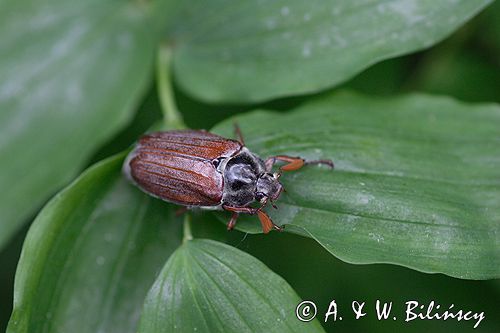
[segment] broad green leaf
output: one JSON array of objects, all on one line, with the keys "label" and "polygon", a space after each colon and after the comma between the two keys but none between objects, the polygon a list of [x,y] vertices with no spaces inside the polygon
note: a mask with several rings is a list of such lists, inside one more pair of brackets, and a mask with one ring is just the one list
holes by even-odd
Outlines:
[{"label": "broad green leaf", "polygon": [[459,0],[445,1],[423,0],[363,0],[359,1],[343,0],[321,0],[305,1],[301,0],[255,1],[218,0],[207,2],[185,2],[171,29],[172,38],[176,51],[174,64],[177,82],[189,93],[209,101],[259,101],[271,98],[318,91],[342,82],[378,61],[429,47],[447,36],[492,1],[490,0]]},{"label": "broad green leaf", "polygon": [[295,316],[295,308],[301,301],[291,287],[280,277],[255,258],[233,247],[211,240],[192,240],[184,243],[169,259],[149,293],[146,300],[140,322],[139,333],[175,332],[323,332],[321,326],[316,320],[309,322],[301,322]]},{"label": "broad green leaf", "polygon": [[51,194],[71,179],[98,146],[107,140],[130,120],[132,112],[148,83],[157,39],[156,17],[153,21],[153,2],[137,1],[104,1],[25,0],[21,1],[0,1],[0,161],[0,248],[26,218]]},{"label": "broad green leaf", "polygon": [[143,302],[147,292],[164,262],[180,243],[180,224],[173,220],[173,213],[166,204],[141,193],[120,176],[122,157],[115,157],[98,164],[88,170],[71,185],[48,203],[35,220],[27,236],[17,270],[14,295],[14,309],[7,331],[13,333],[36,332],[135,332]]},{"label": "broad green leaf", "polygon": [[[285,173],[281,178],[286,190],[278,203],[279,210],[268,209],[276,223],[287,224],[287,229],[313,238],[340,259],[353,263],[393,263],[426,272],[438,272],[460,278],[481,279],[500,277],[500,106],[493,104],[476,105],[460,103],[449,98],[414,95],[390,99],[367,97],[350,93],[340,93],[323,97],[286,115],[257,111],[235,119],[241,126],[249,148],[264,157],[277,154],[302,156],[308,159],[331,158],[336,164],[335,170],[314,166],[307,166],[296,172]],[[241,222],[239,228],[255,232],[260,229],[256,217],[251,217],[251,221]],[[231,135],[233,119],[217,127],[214,131],[224,135]]]}]

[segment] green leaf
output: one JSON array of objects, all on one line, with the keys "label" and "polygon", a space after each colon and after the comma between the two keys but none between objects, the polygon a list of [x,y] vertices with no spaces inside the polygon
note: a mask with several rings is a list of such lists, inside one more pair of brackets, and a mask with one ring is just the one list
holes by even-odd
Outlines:
[{"label": "green leaf", "polygon": [[[329,158],[334,160],[336,167],[333,171],[319,166],[307,166],[298,172],[284,174],[281,178],[286,191],[278,202],[278,211],[268,209],[276,223],[287,224],[286,229],[314,238],[330,252],[344,261],[355,263],[393,263],[426,272],[438,272],[460,278],[481,279],[500,277],[500,107],[494,104],[474,105],[457,102],[448,98],[413,95],[397,98],[372,98],[350,93],[341,93],[323,97],[286,115],[258,111],[236,118],[246,136],[246,143],[249,148],[264,157],[277,154],[285,154],[304,157],[308,159]],[[243,230],[258,231],[259,225],[254,216],[236,225]],[[214,131],[223,135],[231,136],[233,119],[218,126]]]},{"label": "green leaf", "polygon": [[169,259],[149,293],[146,300],[140,323],[139,333],[156,332],[258,332],[323,332],[320,324],[316,320],[305,323],[298,320],[295,316],[295,308],[301,301],[291,287],[280,277],[255,258],[233,247],[210,240],[195,240],[186,242]]},{"label": "green leaf", "polygon": [[153,4],[142,1],[103,1],[93,0],[80,2],[57,0],[40,1],[36,0],[0,1],[0,55],[0,187],[2,191],[0,198],[0,248],[45,199],[72,178],[99,145],[107,140],[130,120],[133,111],[149,82],[154,53],[158,37],[152,14]]},{"label": "green leaf", "polygon": [[492,0],[463,0],[445,1],[423,0],[383,0],[357,1],[325,0],[305,1],[300,0],[254,1],[219,0],[207,2],[185,2],[172,29],[172,39],[176,48],[174,64],[177,82],[188,92],[200,98],[211,101],[259,101],[276,97],[313,92],[341,83],[378,61],[429,47],[447,36],[487,5]]},{"label": "green leaf", "polygon": [[173,220],[173,213],[166,204],[140,192],[121,177],[120,172],[123,157],[114,157],[92,167],[66,189],[57,195],[41,212],[33,223],[25,242],[16,275],[14,297],[14,308],[7,332],[136,332],[136,326],[145,296],[164,262],[180,243],[181,224]]}]

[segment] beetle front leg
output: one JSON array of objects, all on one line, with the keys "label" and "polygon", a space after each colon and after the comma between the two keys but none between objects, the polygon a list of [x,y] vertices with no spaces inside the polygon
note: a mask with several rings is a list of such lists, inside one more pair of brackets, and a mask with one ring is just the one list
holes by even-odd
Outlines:
[{"label": "beetle front leg", "polygon": [[283,228],[273,223],[270,217],[263,211],[259,208],[243,207],[236,207],[224,205],[223,204],[222,208],[229,211],[233,212],[233,216],[228,224],[228,230],[231,223],[234,219],[233,228],[236,221],[237,215],[235,218],[234,214],[238,215],[240,213],[246,213],[252,215],[257,214],[262,226],[263,233],[267,234],[273,229],[280,231],[284,230]]},{"label": "beetle front leg", "polygon": [[334,165],[332,161],[328,159],[307,161],[302,158],[298,157],[293,157],[285,155],[279,155],[273,156],[268,158],[265,162],[266,170],[271,173],[272,168],[276,161],[282,161],[288,163],[280,167],[280,171],[293,171],[297,170],[301,168],[305,165],[314,164],[322,164],[330,166],[332,168],[334,168]]},{"label": "beetle front leg", "polygon": [[261,223],[262,229],[264,234],[270,233],[269,232],[273,229],[274,229],[278,231],[283,231],[283,227],[281,227],[275,224],[274,223],[268,215],[263,211],[259,209],[257,212],[258,217]]},{"label": "beetle front leg", "polygon": [[232,212],[232,214],[231,218],[227,224],[227,229],[228,231],[233,230],[233,229],[236,224],[237,220],[239,216],[239,213],[235,212]]}]

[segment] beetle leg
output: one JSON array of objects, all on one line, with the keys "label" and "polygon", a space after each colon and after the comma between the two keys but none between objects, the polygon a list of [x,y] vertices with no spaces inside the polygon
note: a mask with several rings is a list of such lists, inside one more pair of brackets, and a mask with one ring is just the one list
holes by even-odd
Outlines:
[{"label": "beetle leg", "polygon": [[305,160],[299,157],[292,157],[284,155],[280,155],[276,156],[273,156],[266,159],[265,164],[266,168],[268,172],[271,172],[273,165],[278,161],[288,162],[288,163],[280,167],[280,171],[292,171],[300,169],[305,163]]},{"label": "beetle leg", "polygon": [[278,230],[276,231],[281,231],[284,229],[283,228],[274,224],[270,217],[263,211],[259,209],[258,211],[257,209],[257,214],[262,226],[263,233],[267,234],[268,233],[273,229]]},{"label": "beetle leg", "polygon": [[319,160],[312,160],[310,161],[306,160],[305,163],[306,165],[317,164],[322,165],[326,165],[330,167],[332,169],[334,169],[334,164],[332,160],[328,159],[321,159]]},{"label": "beetle leg", "polygon": [[224,205],[222,205],[222,208],[225,210],[238,213],[246,213],[252,215],[256,214],[258,210],[257,208],[245,207],[236,207]]},{"label": "beetle leg", "polygon": [[177,217],[181,216],[188,211],[188,207],[184,206],[180,207],[175,211],[175,216]]},{"label": "beetle leg", "polygon": [[227,230],[229,230],[229,231],[233,229],[236,223],[239,216],[240,215],[236,212],[232,212],[232,215],[230,220],[227,225]]},{"label": "beetle leg", "polygon": [[234,128],[235,134],[238,139],[238,140],[243,146],[245,145],[243,137],[241,130],[239,126],[235,121],[234,124]]},{"label": "beetle leg", "polygon": [[288,163],[280,167],[280,171],[294,171],[299,169],[305,165],[314,164],[324,164],[329,166],[332,168],[335,166],[331,160],[317,160],[307,161],[299,157],[294,157],[283,155],[279,155],[277,156],[273,156],[268,158],[265,162],[266,168],[269,173],[276,161],[282,161]]},{"label": "beetle leg", "polygon": [[[222,208],[225,210],[232,211],[233,215],[231,219],[228,224],[228,230],[230,226],[234,227],[238,213],[247,213],[251,215],[257,214],[262,226],[263,232],[267,234],[273,229],[280,231],[282,231],[284,227],[277,226],[266,213],[259,208],[243,207],[235,207],[223,205]],[[235,216],[236,213],[236,218]]]}]

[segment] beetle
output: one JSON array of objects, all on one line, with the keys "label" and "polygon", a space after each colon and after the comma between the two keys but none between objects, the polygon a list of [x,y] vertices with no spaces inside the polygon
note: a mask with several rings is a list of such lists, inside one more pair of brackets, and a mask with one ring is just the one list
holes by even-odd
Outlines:
[{"label": "beetle", "polygon": [[[281,231],[282,227],[275,224],[263,209],[269,201],[276,208],[273,202],[277,200],[284,188],[279,181],[282,172],[297,170],[307,164],[324,164],[333,168],[333,162],[329,160],[321,160],[307,161],[302,158],[283,155],[272,156],[264,160],[246,148],[240,128],[235,123],[235,130],[238,140],[229,139],[203,130],[179,130],[155,132],[147,134],[141,137],[135,147],[129,154],[124,162],[123,171],[127,178],[145,192],[162,200],[183,206],[187,209],[198,207],[204,209],[225,210],[233,213],[227,225],[228,230],[233,229],[240,213],[257,215],[261,223],[263,232],[267,233],[273,229]],[[277,161],[287,163],[273,173],[273,166]],[[259,207],[252,207],[256,202]]]}]

